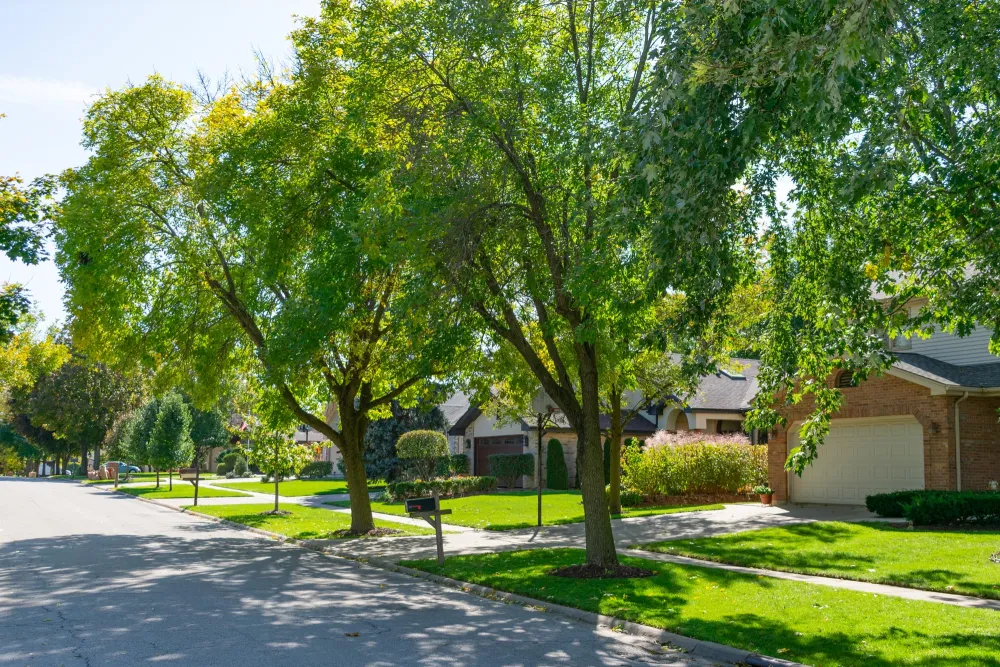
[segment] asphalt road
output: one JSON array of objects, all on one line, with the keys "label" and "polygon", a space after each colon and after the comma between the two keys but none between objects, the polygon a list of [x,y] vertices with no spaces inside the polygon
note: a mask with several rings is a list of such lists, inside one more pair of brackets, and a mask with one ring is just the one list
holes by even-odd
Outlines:
[{"label": "asphalt road", "polygon": [[0,478],[0,665],[202,665],[242,667],[392,665],[688,665],[703,667],[714,663],[661,649],[654,643],[592,627],[554,615],[487,600],[418,580],[281,544],[130,498],[67,482]]}]

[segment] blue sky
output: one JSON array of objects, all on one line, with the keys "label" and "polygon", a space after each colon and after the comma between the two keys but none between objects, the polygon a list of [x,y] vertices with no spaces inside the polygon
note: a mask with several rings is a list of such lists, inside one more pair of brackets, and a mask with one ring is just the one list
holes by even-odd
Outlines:
[{"label": "blue sky", "polygon": [[[215,81],[227,72],[254,71],[256,50],[272,61],[287,61],[291,52],[287,36],[296,24],[293,15],[317,15],[320,0],[161,0],[157,2],[128,0],[0,0],[0,112],[7,116],[0,120],[0,175],[20,174],[26,180],[83,163],[87,155],[80,145],[80,122],[89,99],[106,88],[120,88],[130,80],[138,82],[155,72],[182,83],[194,83],[200,70]],[[50,323],[63,317],[62,297],[64,291],[52,261],[30,268],[0,255],[0,282],[14,281],[26,284]]]}]

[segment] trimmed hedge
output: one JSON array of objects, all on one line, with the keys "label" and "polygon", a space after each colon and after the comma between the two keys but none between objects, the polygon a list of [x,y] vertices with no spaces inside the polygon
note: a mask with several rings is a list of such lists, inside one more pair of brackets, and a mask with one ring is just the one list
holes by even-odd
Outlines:
[{"label": "trimmed hedge", "polygon": [[502,481],[507,488],[514,488],[518,478],[524,475],[532,476],[534,472],[534,455],[529,453],[523,454],[495,454],[488,457],[489,468],[491,475]]},{"label": "trimmed hedge", "polygon": [[626,447],[622,462],[622,487],[634,490],[650,502],[659,497],[690,494],[731,494],[748,493],[753,486],[768,482],[767,445],[721,445],[696,443],[683,445],[650,447],[643,451],[635,447]]},{"label": "trimmed hedge", "polygon": [[919,490],[905,490],[899,491],[875,494],[866,497],[866,506],[869,511],[882,517],[893,518],[904,518],[904,506],[912,503],[914,498],[920,495],[926,495],[935,491]]},{"label": "trimmed hedge", "polygon": [[968,524],[1000,524],[1000,493],[984,491],[951,491],[920,490],[876,494],[866,498],[866,506],[873,512],[881,516],[904,517],[917,526],[942,526]]},{"label": "trimmed hedge", "polygon": [[456,454],[451,456],[451,464],[450,468],[453,475],[468,475],[470,471],[470,460],[468,456],[464,454]]},{"label": "trimmed hedge", "polygon": [[386,484],[386,495],[393,501],[402,501],[403,499],[430,496],[436,488],[441,497],[458,497],[478,493],[487,493],[497,490],[497,478],[490,476],[481,476],[477,477],[460,477],[427,481],[403,481]]},{"label": "trimmed hedge", "polygon": [[546,485],[548,489],[557,490],[567,490],[569,485],[567,464],[561,441],[555,438],[548,440],[546,455]]},{"label": "trimmed hedge", "polygon": [[333,466],[332,462],[328,461],[312,461],[301,468],[296,477],[302,479],[320,479],[331,475]]}]

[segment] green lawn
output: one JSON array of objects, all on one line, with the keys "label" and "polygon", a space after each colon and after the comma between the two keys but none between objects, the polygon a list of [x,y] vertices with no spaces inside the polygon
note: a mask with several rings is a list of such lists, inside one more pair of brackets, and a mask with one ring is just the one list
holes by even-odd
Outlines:
[{"label": "green lawn", "polygon": [[[451,509],[454,513],[444,518],[446,523],[489,530],[506,530],[537,526],[537,493],[533,491],[521,491],[489,494],[441,500],[441,509]],[[544,491],[543,496],[543,525],[552,525],[581,522],[584,518],[580,491]],[[713,505],[656,507],[646,508],[626,508],[621,517],[632,517],[692,511],[724,509],[722,504]],[[372,502],[372,511],[390,514],[405,515],[404,503]],[[328,504],[344,507],[351,506],[346,500]]]},{"label": "green lawn", "polygon": [[[348,494],[347,482],[343,480],[292,480],[279,483],[279,495],[287,497],[297,497],[319,495]],[[258,480],[227,483],[220,480],[219,486],[274,495],[274,486],[273,482],[264,483]],[[378,490],[384,488],[384,482],[374,480],[369,482],[369,490]]]},{"label": "green lawn", "polygon": [[[333,532],[350,529],[350,518],[348,514],[319,508],[288,504],[279,505],[280,509],[292,512],[291,516],[272,516],[264,513],[273,509],[273,504],[245,504],[243,505],[221,505],[201,506],[194,508],[199,512],[226,519],[249,526],[282,534],[295,539],[322,539],[339,537]],[[376,527],[397,529],[408,535],[424,535],[433,534],[433,529],[385,521],[376,521]]]},{"label": "green lawn", "polygon": [[667,629],[696,639],[709,640],[793,661],[824,667],[855,665],[867,667],[887,667],[891,665],[954,666],[993,666],[1000,665],[1000,612],[894,598],[706,568],[626,558],[622,562],[656,571],[656,576],[643,579],[607,580],[558,578],[546,574],[554,568],[583,562],[584,552],[577,548],[449,557],[442,568],[431,560],[403,564],[461,580]]},{"label": "green lawn", "polygon": [[[129,483],[144,482],[156,482],[156,473],[132,473]],[[92,480],[79,477],[75,479],[80,479],[83,483],[93,485],[103,485],[114,484],[114,480]],[[206,480],[215,480],[217,476],[213,473],[202,473],[199,479]],[[169,475],[166,473],[160,473],[161,484],[165,481],[169,480]],[[179,479],[179,475],[175,472],[173,476],[175,482]],[[119,484],[126,483],[124,476],[119,479]]]},{"label": "green lawn", "polygon": [[[133,495],[153,499],[194,498],[194,486],[188,482],[174,481],[173,490],[169,490],[169,485],[161,480],[161,486],[158,490],[155,486],[137,487],[119,487],[120,491]],[[199,491],[199,498],[222,497],[248,497],[247,494],[231,491],[218,490],[202,485]]]},{"label": "green lawn", "polygon": [[853,523],[825,522],[758,530],[694,540],[675,540],[643,545],[639,548],[746,566],[836,577],[1000,599],[1000,564],[989,561],[991,554],[1000,551],[1000,532],[909,530],[891,527],[879,522],[857,524]]}]

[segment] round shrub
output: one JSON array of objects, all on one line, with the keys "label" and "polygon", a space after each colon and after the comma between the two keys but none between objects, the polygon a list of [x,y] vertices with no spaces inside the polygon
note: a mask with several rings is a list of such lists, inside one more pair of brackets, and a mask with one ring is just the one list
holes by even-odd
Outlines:
[{"label": "round shrub", "polygon": [[320,479],[332,474],[332,463],[329,461],[312,461],[301,468],[297,476],[301,479]]},{"label": "round shrub", "polygon": [[449,455],[447,437],[439,431],[425,430],[414,430],[401,435],[396,444],[397,456],[401,459],[409,461],[411,469],[418,479],[429,479],[433,477],[439,459]]},{"label": "round shrub", "polygon": [[620,502],[623,507],[635,507],[643,504],[644,500],[643,496],[639,493],[631,489],[622,488],[620,492]]},{"label": "round shrub", "polygon": [[555,438],[551,438],[547,444],[546,457],[546,484],[547,488],[555,490],[564,490],[568,489],[568,470],[561,441]]}]

